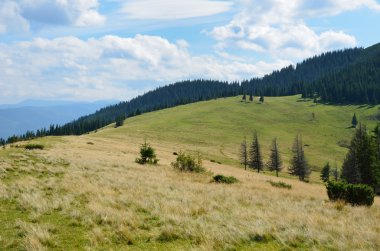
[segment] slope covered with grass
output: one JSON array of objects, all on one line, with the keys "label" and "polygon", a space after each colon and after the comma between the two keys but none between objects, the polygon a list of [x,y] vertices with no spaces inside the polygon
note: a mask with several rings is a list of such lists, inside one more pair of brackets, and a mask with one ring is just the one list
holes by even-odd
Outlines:
[{"label": "slope covered with grass", "polygon": [[[343,157],[346,150],[335,143],[340,140],[349,140],[353,131],[349,128],[353,112],[373,126],[372,116],[377,115],[377,108],[346,106],[342,107],[315,105],[311,102],[299,102],[298,97],[268,98],[264,104],[240,102],[240,98],[236,97],[193,104],[147,114],[126,120],[124,127],[116,128],[110,126],[97,132],[77,137],[49,137],[36,140],[32,143],[45,145],[44,149],[28,151],[22,147],[22,143],[0,150],[0,250],[312,250],[378,250],[380,246],[378,220],[380,216],[380,203],[377,197],[373,207],[356,207],[328,201],[323,185],[315,183],[308,184],[282,177],[278,178],[249,171],[238,168],[237,149],[243,136],[250,136],[252,129],[258,130],[265,154],[272,137],[277,136],[285,159],[289,157],[289,149],[297,131],[303,134],[310,163],[323,164],[326,159],[334,160]],[[203,163],[208,172],[204,174],[177,173],[169,164],[176,159],[172,152],[181,150],[199,150],[206,159]],[[145,137],[157,151],[160,162],[158,166],[141,166],[133,162]],[[212,173],[236,177],[240,182],[232,185],[212,183]],[[291,189],[280,188],[272,185],[281,182],[291,185]],[[316,119],[311,121],[313,111]]]},{"label": "slope covered with grass", "polygon": [[352,115],[356,114],[360,122],[364,123],[372,130],[380,113],[378,107],[360,106],[353,105],[339,106],[316,104],[309,100],[305,101],[298,96],[284,97],[266,98],[264,103],[254,102],[241,102],[241,97],[228,98],[196,103],[146,114],[126,120],[124,126],[120,128],[101,131],[96,135],[100,137],[120,137],[120,135],[143,139],[144,137],[159,144],[164,143],[173,143],[173,150],[180,148],[191,150],[199,150],[209,159],[215,158],[223,162],[237,165],[239,146],[245,136],[250,140],[254,130],[257,130],[264,156],[268,155],[272,138],[277,137],[286,166],[291,155],[291,148],[296,134],[302,134],[307,158],[314,170],[319,170],[328,160],[332,165],[336,160],[338,165],[343,161],[354,130],[351,126]]}]

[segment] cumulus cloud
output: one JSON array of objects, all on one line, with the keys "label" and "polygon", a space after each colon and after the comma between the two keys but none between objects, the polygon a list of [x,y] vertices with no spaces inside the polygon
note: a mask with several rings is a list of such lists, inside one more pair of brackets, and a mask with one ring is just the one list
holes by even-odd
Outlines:
[{"label": "cumulus cloud", "polygon": [[229,47],[237,47],[244,50],[253,51],[257,53],[268,53],[274,58],[286,58],[295,61],[305,58],[324,51],[356,46],[357,42],[355,37],[340,30],[329,30],[318,32],[307,25],[306,19],[327,16],[337,15],[346,11],[351,11],[360,8],[368,8],[376,11],[380,11],[380,5],[374,0],[360,0],[356,1],[340,0],[296,0],[292,1],[278,0],[258,1],[260,0],[240,0],[241,10],[233,19],[231,22],[223,26],[215,27],[209,34],[218,41],[218,49],[225,49]]},{"label": "cumulus cloud", "polygon": [[135,35],[135,37],[127,38],[116,36],[107,36],[84,40],[74,37],[61,37],[53,39],[37,38],[31,41],[8,44],[0,44],[0,99],[10,102],[9,97],[21,99],[30,97],[61,98],[86,99],[126,99],[131,98],[142,91],[161,85],[184,79],[205,78],[225,80],[238,80],[268,73],[274,68],[279,68],[290,63],[286,61],[277,61],[272,64],[261,62],[251,64],[224,57],[206,55],[194,56],[188,50],[189,45],[183,40],[172,42],[158,36]]},{"label": "cumulus cloud", "polygon": [[180,19],[198,17],[208,16],[217,14],[229,11],[233,4],[231,1],[198,0],[134,0],[129,2],[124,5],[123,12],[127,14],[129,18],[134,19]]},{"label": "cumulus cloud", "polygon": [[101,25],[105,22],[106,18],[99,13],[98,10],[99,4],[97,0],[2,0],[0,3],[0,33],[11,32],[19,32],[28,31],[30,26],[34,24],[41,25],[69,25],[82,27],[83,26]]}]

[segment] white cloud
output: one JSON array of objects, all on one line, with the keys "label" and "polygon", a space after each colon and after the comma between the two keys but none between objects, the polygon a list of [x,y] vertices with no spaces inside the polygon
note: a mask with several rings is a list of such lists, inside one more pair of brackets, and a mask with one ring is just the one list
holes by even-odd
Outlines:
[{"label": "white cloud", "polygon": [[20,32],[25,31],[29,29],[29,25],[27,21],[20,15],[20,8],[18,4],[16,2],[12,1],[4,1],[0,2],[0,34],[5,33]]},{"label": "white cloud", "polygon": [[284,58],[292,60],[294,62],[325,51],[356,46],[357,42],[355,37],[340,30],[330,30],[319,32],[314,30],[306,24],[306,19],[327,16],[337,15],[343,12],[350,11],[360,8],[368,8],[376,11],[380,11],[380,4],[373,0],[360,0],[356,1],[340,0],[296,0],[292,1],[278,0],[261,1],[257,0],[240,0],[241,11],[235,16],[231,22],[226,25],[214,28],[209,34],[218,41],[218,50],[236,47],[245,50],[253,51],[257,53],[269,53],[272,58]]},{"label": "white cloud", "polygon": [[98,10],[99,5],[98,0],[2,0],[0,3],[0,33],[24,32],[29,30],[29,27],[34,24],[43,25],[60,25],[83,26],[101,25],[105,22],[106,18],[99,13]]},{"label": "white cloud", "polygon": [[63,37],[52,39],[37,38],[31,41],[21,42],[10,44],[0,44],[0,101],[5,102],[11,102],[10,98],[15,99],[22,99],[31,97],[41,98],[104,99],[124,99],[131,98],[145,90],[161,85],[185,79],[204,78],[208,79],[233,80],[245,79],[268,73],[273,69],[288,65],[290,61],[276,61],[272,64],[261,62],[254,64],[246,63],[242,60],[238,61],[233,58],[204,55],[196,56],[189,54],[187,41],[181,40],[173,43],[161,37],[154,36],[137,35],[131,38],[126,38],[115,36],[107,36],[82,40],[75,37]]},{"label": "white cloud", "polygon": [[231,1],[198,0],[132,0],[124,5],[123,12],[127,14],[129,18],[134,19],[183,19],[188,18],[201,17],[213,15],[225,12],[230,10],[233,4]]}]

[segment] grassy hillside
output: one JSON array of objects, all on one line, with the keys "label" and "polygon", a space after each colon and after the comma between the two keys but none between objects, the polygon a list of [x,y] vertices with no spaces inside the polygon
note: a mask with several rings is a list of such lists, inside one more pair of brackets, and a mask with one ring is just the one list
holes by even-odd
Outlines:
[{"label": "grassy hillside", "polygon": [[[245,135],[250,141],[253,130],[257,130],[264,156],[268,155],[272,138],[277,137],[286,166],[291,155],[291,149],[296,133],[302,134],[306,153],[310,164],[314,170],[319,170],[328,160],[332,164],[336,161],[339,167],[344,158],[354,130],[351,126],[351,119],[355,112],[360,122],[366,123],[371,131],[376,124],[375,116],[380,116],[379,107],[357,106],[353,105],[341,106],[334,106],[315,104],[311,101],[304,101],[298,96],[291,97],[284,97],[266,98],[265,103],[253,102],[241,102],[241,97],[229,98],[197,103],[146,114],[126,120],[125,124],[122,128],[100,131],[95,137],[119,138],[124,137],[130,137],[142,141],[144,137],[158,145],[163,144],[173,144],[172,150],[176,151],[180,148],[190,150],[200,150],[206,158],[215,159],[229,164],[238,165],[238,154],[239,146]],[[316,115],[313,121],[312,112]]]},{"label": "grassy hillside", "polygon": [[[78,137],[49,137],[34,141],[45,146],[44,150],[25,151],[20,145],[0,150],[0,250],[228,250],[380,250],[380,229],[376,221],[380,216],[380,202],[377,197],[372,208],[360,207],[355,208],[341,203],[332,203],[327,200],[325,188],[318,183],[306,184],[293,179],[272,177],[237,168],[237,148],[244,135],[250,136],[252,129],[258,130],[265,154],[272,137],[277,136],[285,158],[289,156],[289,149],[296,133],[303,133],[309,162],[317,166],[321,165],[327,160],[341,160],[346,150],[338,146],[336,142],[350,139],[353,130],[349,128],[352,114],[356,112],[360,120],[368,120],[368,124],[375,125],[369,118],[377,114],[377,108],[350,106],[339,107],[318,105],[308,102],[297,102],[299,97],[267,98],[265,104],[241,103],[238,97],[199,103],[156,112],[128,119],[123,127],[115,129],[111,126],[97,132]],[[174,171],[169,165],[175,158],[172,153],[181,149],[201,151],[205,157],[223,163],[219,164],[204,160],[204,166],[210,172],[205,174],[185,174]],[[161,162],[159,166],[141,166],[134,163],[139,146],[146,137],[156,149]],[[218,185],[211,182],[211,173],[232,175],[240,179],[241,183],[230,185]],[[268,180],[287,182],[293,186],[290,190],[272,187]],[[311,121],[312,111],[316,116],[316,121]]]}]

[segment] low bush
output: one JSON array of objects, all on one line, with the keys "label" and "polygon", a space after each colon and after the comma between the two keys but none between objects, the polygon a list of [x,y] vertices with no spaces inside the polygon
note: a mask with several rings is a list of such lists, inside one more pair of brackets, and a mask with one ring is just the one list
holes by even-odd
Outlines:
[{"label": "low bush", "polygon": [[217,183],[220,183],[231,184],[239,182],[240,181],[236,178],[232,176],[217,175],[213,177],[213,181]]},{"label": "low bush", "polygon": [[202,165],[202,161],[201,156],[199,153],[195,156],[188,154],[184,153],[183,151],[179,152],[175,162],[171,162],[172,167],[180,171],[185,172],[193,172],[200,173],[205,172],[205,170]]},{"label": "low bush", "polygon": [[352,184],[347,185],[346,201],[352,205],[362,205],[371,206],[374,202],[374,198],[375,196],[373,188],[367,185],[359,184],[356,185]]},{"label": "low bush", "polygon": [[269,183],[274,187],[289,189],[293,188],[292,187],[291,185],[281,181],[280,182],[268,181],[267,182]]},{"label": "low bush", "polygon": [[347,184],[343,182],[339,181],[333,182],[334,181],[330,181],[326,184],[327,192],[328,196],[330,200],[334,201],[341,200],[345,200],[346,196],[346,190]]},{"label": "low bush", "polygon": [[342,182],[336,182],[330,181],[326,186],[329,199],[333,201],[343,200],[350,204],[354,206],[359,206],[361,205],[370,206],[374,203],[374,199],[375,195],[373,188],[367,185],[361,184],[349,184]]},{"label": "low bush", "polygon": [[146,141],[145,143],[141,145],[140,150],[140,158],[136,158],[135,162],[142,165],[148,164],[152,164],[154,165],[158,164],[158,160],[159,161],[156,156],[155,151]]},{"label": "low bush", "polygon": [[44,149],[44,145],[40,144],[28,144],[23,147],[27,150],[32,150],[36,149],[38,150],[42,150]]}]

